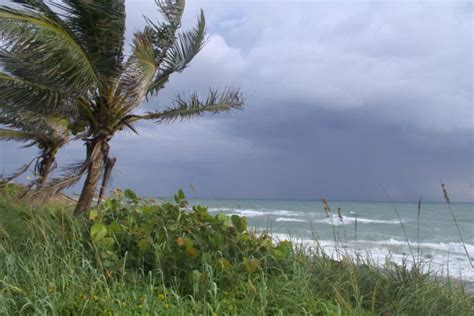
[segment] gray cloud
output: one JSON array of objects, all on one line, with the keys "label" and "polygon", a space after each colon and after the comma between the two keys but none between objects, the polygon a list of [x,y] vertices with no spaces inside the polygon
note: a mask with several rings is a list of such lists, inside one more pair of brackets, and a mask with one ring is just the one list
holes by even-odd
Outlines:
[{"label": "gray cloud", "polygon": [[[188,3],[184,26],[192,26],[200,7],[205,9],[210,37],[206,47],[186,71],[173,77],[166,90],[146,105],[148,109],[165,107],[176,93],[197,90],[204,94],[209,86],[239,85],[245,94],[247,107],[243,112],[162,127],[141,126],[141,136],[122,134],[113,141],[113,151],[119,158],[115,185],[135,188],[145,195],[168,195],[180,187],[195,186],[198,195],[212,197],[316,198],[323,195],[335,199],[386,199],[382,186],[397,200],[415,199],[421,195],[433,200],[440,199],[439,178],[449,183],[454,199],[474,201],[473,178],[473,115],[472,4],[465,2],[387,2],[235,1],[200,1]],[[128,37],[143,25],[142,14],[157,18],[157,13],[149,10],[150,2],[142,0],[128,4]],[[0,145],[5,169],[10,170],[29,154],[10,145]],[[82,146],[78,144],[70,147],[62,156],[62,162],[71,161],[82,154]]]}]

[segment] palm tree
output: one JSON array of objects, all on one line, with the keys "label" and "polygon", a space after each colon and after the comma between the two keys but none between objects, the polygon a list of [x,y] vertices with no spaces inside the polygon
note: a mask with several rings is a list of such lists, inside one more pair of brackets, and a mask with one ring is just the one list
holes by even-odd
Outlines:
[{"label": "palm tree", "polygon": [[145,17],[147,24],[143,30],[134,34],[130,52],[127,56],[124,51],[125,7],[124,0],[97,0],[93,1],[67,0],[47,4],[39,0],[14,0],[20,7],[0,6],[0,26],[3,51],[0,55],[0,62],[4,64],[27,63],[28,67],[24,74],[8,74],[16,79],[8,96],[18,105],[31,104],[33,100],[24,100],[25,87],[36,92],[35,98],[48,98],[48,107],[57,102],[67,104],[77,112],[77,118],[69,127],[73,130],[83,131],[87,150],[86,159],[67,179],[53,183],[54,189],[69,185],[83,174],[87,174],[75,212],[79,215],[89,208],[96,191],[97,184],[109,159],[110,141],[116,133],[124,129],[135,131],[134,124],[145,119],[160,124],[199,116],[206,112],[217,113],[242,107],[243,103],[240,91],[235,89],[227,89],[221,92],[212,89],[206,99],[200,99],[195,92],[188,97],[178,96],[173,103],[159,111],[137,114],[135,109],[150,97],[155,96],[165,85],[172,74],[183,71],[205,44],[205,19],[202,11],[194,28],[178,34],[186,0],[155,0],[156,6],[163,16],[163,21],[155,23]]},{"label": "palm tree", "polygon": [[34,172],[37,178],[30,186],[36,186],[37,190],[43,187],[48,180],[49,175],[53,169],[55,164],[55,157],[58,150],[69,142],[70,136],[66,119],[58,117],[46,117],[30,112],[26,112],[8,111],[8,107],[4,106],[0,109],[0,124],[6,128],[0,128],[0,139],[10,141],[17,141],[27,143],[25,147],[37,146],[40,151],[39,155],[33,159],[30,163],[26,164],[15,172],[12,176],[8,177],[8,180],[12,180],[27,171],[30,166],[34,163]]}]

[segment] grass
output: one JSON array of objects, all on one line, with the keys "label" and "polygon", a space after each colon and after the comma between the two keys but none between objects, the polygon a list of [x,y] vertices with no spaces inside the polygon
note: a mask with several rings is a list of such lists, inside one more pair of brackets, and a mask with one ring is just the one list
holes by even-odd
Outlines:
[{"label": "grass", "polygon": [[81,223],[70,216],[71,210],[57,203],[38,205],[16,199],[16,187],[0,190],[0,259],[0,315],[243,315],[473,315],[474,300],[460,285],[444,279],[438,279],[422,272],[420,267],[412,268],[390,264],[379,267],[359,259],[359,265],[347,257],[338,262],[320,253],[309,253],[296,246],[292,254],[271,268],[263,265],[252,273],[247,273],[237,264],[232,264],[226,278],[217,271],[213,263],[203,261],[199,266],[199,271],[188,271],[195,278],[190,288],[185,292],[178,280],[164,274],[168,267],[158,266],[150,270],[125,268],[126,255],[121,273],[112,274],[100,265]]}]

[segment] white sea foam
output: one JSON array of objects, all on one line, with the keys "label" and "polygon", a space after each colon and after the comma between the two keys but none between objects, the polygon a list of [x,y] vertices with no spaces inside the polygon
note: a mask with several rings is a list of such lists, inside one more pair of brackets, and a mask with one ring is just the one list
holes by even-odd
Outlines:
[{"label": "white sea foam", "polygon": [[283,217],[279,217],[274,220],[277,222],[305,222],[307,221],[303,219],[291,218]]},{"label": "white sea foam", "polygon": [[[413,264],[413,259],[410,254],[406,242],[392,239],[375,241],[363,240],[357,241],[357,251],[352,240],[348,245],[338,245],[339,251],[336,250],[335,242],[332,240],[324,240],[318,241],[290,236],[286,234],[278,234],[276,233],[271,235],[276,241],[285,240],[292,240],[296,245],[300,245],[309,251],[320,247],[326,254],[337,260],[343,254],[355,258],[356,254],[363,259],[367,259],[376,264],[382,265],[389,261],[399,265],[405,262],[409,265]],[[419,243],[411,243],[412,248],[415,253],[415,259],[418,260],[416,253],[417,247],[420,246],[422,257],[423,267],[425,270],[440,276],[448,276],[459,279],[470,282],[474,282],[474,270],[470,265],[467,258],[462,244],[453,242],[445,243]],[[474,245],[466,244],[466,247],[471,257],[474,256]]]},{"label": "white sea foam", "polygon": [[[438,243],[424,242],[418,243],[414,242],[410,242],[411,247],[415,250],[416,248],[420,247],[420,249],[427,250],[427,249],[434,250],[440,252],[448,252],[456,254],[456,253],[465,255],[465,250],[463,244],[458,242],[448,242],[446,243],[442,242]],[[392,238],[388,240],[372,241],[366,240],[360,240],[359,242],[367,244],[385,245],[389,246],[408,247],[407,243],[406,241],[396,240]],[[474,245],[469,244],[465,244],[467,251],[470,255],[474,257]]]},{"label": "white sea foam", "polygon": [[209,208],[208,211],[211,212],[223,212],[229,215],[236,215],[248,217],[266,216],[270,215],[285,216],[300,216],[305,214],[301,214],[303,213],[288,210],[280,209],[282,210],[274,209],[267,209],[263,208],[259,209],[249,209],[227,208]]},{"label": "white sea foam", "polygon": [[[313,217],[314,214],[287,210],[283,209],[267,209],[263,208],[257,209],[222,208],[208,208],[209,212],[213,213],[218,212],[223,212],[229,215],[235,215],[244,216],[249,218],[263,216],[281,216],[275,219],[275,221],[280,222],[309,222],[313,221],[309,217],[307,220],[301,219],[297,219],[294,217],[302,217],[304,216]],[[338,216],[334,214],[329,218],[321,218],[314,221],[316,223],[320,223],[332,225],[343,225],[354,224],[357,219],[358,224],[398,224],[400,223],[398,219],[394,219],[384,220],[380,219],[360,218],[344,216],[342,222]],[[407,222],[404,218],[401,222]],[[317,214],[318,216],[322,216],[322,214]]]},{"label": "white sea foam", "polygon": [[[397,219],[384,220],[380,219],[375,219],[363,218],[344,216],[342,221],[338,216],[332,214],[332,217],[330,217],[314,221],[317,223],[321,223],[337,225],[342,225],[353,224],[357,221],[358,224],[400,224],[400,221]],[[401,220],[404,224],[407,221],[404,219]]]}]

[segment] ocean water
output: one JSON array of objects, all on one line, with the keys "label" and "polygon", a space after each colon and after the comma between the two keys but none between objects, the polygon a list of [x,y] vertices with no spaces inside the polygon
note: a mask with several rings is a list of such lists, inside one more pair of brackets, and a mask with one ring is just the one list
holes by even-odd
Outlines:
[{"label": "ocean water", "polygon": [[[464,280],[470,283],[474,282],[474,269],[471,267],[450,212],[445,203],[422,203],[421,209],[418,234],[417,216],[418,210],[417,203],[353,202],[330,202],[332,216],[328,218],[324,212],[320,201],[300,201],[221,199],[195,199],[190,201],[192,205],[198,204],[208,206],[211,213],[223,212],[229,215],[234,214],[247,217],[249,225],[261,232],[265,231],[270,232],[275,239],[290,239],[308,247],[316,246],[315,235],[324,251],[329,255],[336,257],[334,235],[342,242],[337,247],[351,256],[356,254],[369,258],[377,264],[383,264],[388,260],[399,263],[404,260],[411,265],[413,261],[412,251],[416,261],[420,259],[425,263],[425,267],[435,274]],[[468,252],[474,263],[474,204],[454,203],[452,208],[461,230]],[[397,209],[406,232],[406,237],[394,208]],[[337,208],[341,208],[342,222],[337,215]],[[407,241],[407,237],[411,247],[411,251]]]}]

